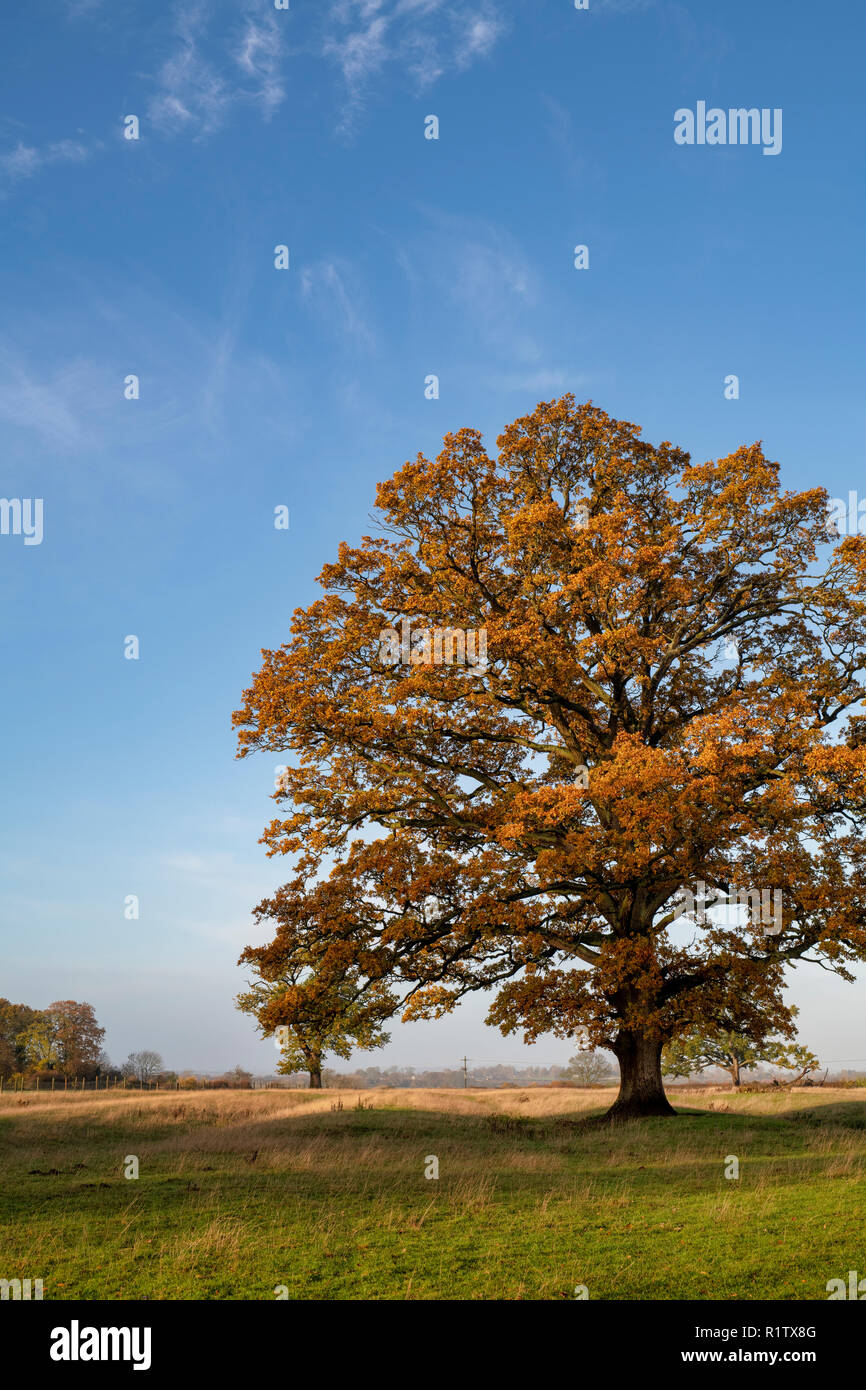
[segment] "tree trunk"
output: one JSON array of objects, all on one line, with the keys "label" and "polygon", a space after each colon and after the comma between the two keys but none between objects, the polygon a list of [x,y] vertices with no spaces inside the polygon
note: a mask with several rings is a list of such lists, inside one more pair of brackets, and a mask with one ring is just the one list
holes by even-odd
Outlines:
[{"label": "tree trunk", "polygon": [[733,1059],[732,1064],[730,1069],[732,1078],[732,1085],[738,1088],[741,1084],[740,1065],[738,1059]]},{"label": "tree trunk", "polygon": [[310,1079],[309,1084],[310,1089],[322,1089],[321,1062],[320,1058],[314,1058],[310,1060],[309,1069],[309,1075]]},{"label": "tree trunk", "polygon": [[674,1116],[676,1112],[668,1101],[663,1087],[661,1065],[662,1040],[650,1038],[623,1030],[618,1036],[612,1048],[620,1064],[620,1090],[616,1101],[607,1114],[607,1118],[616,1120],[660,1116]]}]

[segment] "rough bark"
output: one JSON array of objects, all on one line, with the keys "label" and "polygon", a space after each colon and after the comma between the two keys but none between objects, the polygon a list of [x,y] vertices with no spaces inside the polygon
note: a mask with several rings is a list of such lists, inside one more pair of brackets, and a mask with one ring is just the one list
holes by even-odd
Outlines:
[{"label": "rough bark", "polygon": [[614,1120],[662,1116],[674,1116],[676,1112],[667,1099],[663,1086],[661,1066],[662,1041],[626,1031],[620,1033],[612,1049],[617,1057],[620,1067],[620,1090],[616,1101],[607,1114],[608,1118]]}]

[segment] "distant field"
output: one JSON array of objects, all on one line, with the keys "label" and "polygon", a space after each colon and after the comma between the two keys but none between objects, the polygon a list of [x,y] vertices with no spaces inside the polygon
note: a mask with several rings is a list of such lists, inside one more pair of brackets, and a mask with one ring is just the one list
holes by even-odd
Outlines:
[{"label": "distant field", "polygon": [[[0,1278],[43,1278],[45,1299],[274,1299],[276,1286],[287,1286],[289,1299],[573,1299],[577,1285],[586,1285],[591,1299],[825,1299],[827,1281],[855,1269],[865,1278],[866,1104],[857,1091],[823,1089],[770,1094],[672,1093],[681,1117],[605,1128],[592,1123],[611,1098],[604,1092],[538,1089],[499,1091],[282,1091],[82,1095],[2,1095],[0,1108]],[[723,1176],[729,1154],[740,1158],[739,1180]],[[139,1179],[123,1177],[128,1154],[139,1158]],[[439,1180],[423,1176],[430,1155],[439,1158]]]}]

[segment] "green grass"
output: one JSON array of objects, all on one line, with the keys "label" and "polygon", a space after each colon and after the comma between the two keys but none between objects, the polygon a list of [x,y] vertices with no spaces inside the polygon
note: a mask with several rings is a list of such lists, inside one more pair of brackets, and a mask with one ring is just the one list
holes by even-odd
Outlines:
[{"label": "green grass", "polygon": [[[732,1097],[694,1094],[679,1100],[680,1117],[609,1127],[591,1123],[606,1097],[592,1092],[396,1092],[368,1092],[373,1109],[354,1109],[355,1093],[253,1092],[166,1095],[0,1099],[0,1277],[44,1278],[45,1299],[273,1299],[276,1285],[286,1285],[290,1299],[573,1299],[576,1285],[586,1285],[592,1299],[824,1299],[828,1279],[866,1270],[866,1246],[860,1217],[866,1203],[866,1103],[843,1091]],[[423,1177],[428,1154],[439,1157],[439,1181]],[[740,1158],[739,1180],[724,1178],[727,1155]],[[125,1156],[141,1162],[138,1180],[123,1177]]]}]

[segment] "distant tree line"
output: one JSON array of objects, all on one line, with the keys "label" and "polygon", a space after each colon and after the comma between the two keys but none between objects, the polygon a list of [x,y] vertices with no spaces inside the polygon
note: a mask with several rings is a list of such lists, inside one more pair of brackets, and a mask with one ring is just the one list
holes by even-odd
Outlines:
[{"label": "distant tree line", "polygon": [[[374,1066],[359,1069],[350,1073],[340,1073],[327,1069],[322,1073],[326,1087],[338,1089],[389,1087],[407,1088],[461,1088],[464,1084],[463,1068],[435,1070],[417,1070],[413,1068],[393,1066],[383,1070]],[[568,1067],[556,1066],[545,1067],[531,1066],[522,1068],[511,1065],[490,1065],[467,1068],[465,1082],[470,1087],[487,1087],[547,1085],[571,1080]]]},{"label": "distant tree line", "polygon": [[166,1069],[162,1056],[156,1050],[144,1049],[130,1053],[126,1061],[119,1067],[112,1062],[102,1046],[106,1030],[98,1024],[93,1006],[87,1002],[70,1000],[56,1001],[43,1010],[0,997],[0,1078],[19,1084],[70,1082],[122,1085],[129,1088],[180,1085],[186,1089],[200,1086],[251,1086],[252,1074],[239,1066],[219,1077],[201,1081],[193,1075],[179,1078],[176,1072]]},{"label": "distant tree line", "polygon": [[[265,1034],[276,1032],[279,1018],[292,1017],[277,1068],[287,1087],[301,1086],[305,1078],[333,1089],[486,1087],[548,1085],[602,1086],[614,1084],[615,1074],[608,1054],[593,1048],[583,1048],[564,1066],[477,1065],[464,1072],[462,1068],[416,1070],[411,1067],[366,1067],[343,1073],[320,1067],[324,1048],[347,1057],[354,1046],[381,1046],[388,1036],[380,1029],[388,1008],[378,997],[362,1011],[347,993],[346,983],[317,992],[282,979],[261,981],[238,1000],[243,1011],[254,1014]],[[90,1003],[68,1000],[56,1001],[43,1010],[0,998],[0,1077],[18,1082],[33,1078],[102,1081],[142,1088],[176,1085],[180,1088],[249,1088],[256,1080],[268,1082],[239,1066],[218,1076],[198,1077],[167,1070],[160,1054],[147,1048],[131,1053],[121,1067],[114,1066],[101,1045],[105,1034]],[[799,1073],[797,1081],[818,1069],[818,1057],[788,1037],[773,1036],[770,1028],[749,1031],[733,1016],[728,1030],[689,1029],[666,1047],[663,1058],[664,1075],[688,1077],[715,1067],[729,1071],[734,1086],[739,1086],[744,1073],[759,1074],[760,1063]]]},{"label": "distant tree line", "polygon": [[179,1089],[248,1089],[252,1087],[255,1078],[251,1072],[238,1065],[229,1071],[217,1076],[182,1073],[177,1080]]}]

